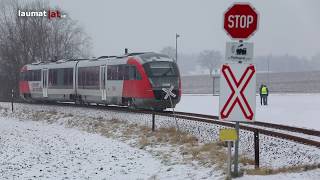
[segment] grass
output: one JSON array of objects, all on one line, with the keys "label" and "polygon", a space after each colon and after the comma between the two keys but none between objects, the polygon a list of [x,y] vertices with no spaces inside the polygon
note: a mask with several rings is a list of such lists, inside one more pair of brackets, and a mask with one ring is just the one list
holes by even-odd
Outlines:
[{"label": "grass", "polygon": [[[152,134],[155,138],[156,141],[161,143],[165,143],[169,142],[171,144],[177,145],[188,144],[193,145],[193,146],[198,144],[198,139],[195,137],[183,132],[178,131],[174,128],[161,128]],[[150,132],[150,128],[148,128],[149,133]]]},{"label": "grass", "polygon": [[143,137],[140,137],[139,141],[139,145],[140,147],[138,148],[143,149],[147,146],[150,145],[150,142],[148,138],[144,136],[142,136]]},{"label": "grass", "polygon": [[244,165],[255,165],[255,160],[244,156],[240,156],[239,161],[239,163],[242,163]]},{"label": "grass", "polygon": [[199,161],[205,164],[209,165],[216,164],[219,168],[224,169],[225,164],[227,159],[226,153],[226,149],[217,143],[209,143],[201,146],[200,146],[199,150],[200,154]]}]

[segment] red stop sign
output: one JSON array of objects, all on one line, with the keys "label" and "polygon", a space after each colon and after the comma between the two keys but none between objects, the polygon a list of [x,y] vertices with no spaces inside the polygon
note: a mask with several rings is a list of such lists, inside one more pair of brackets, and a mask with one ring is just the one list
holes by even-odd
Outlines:
[{"label": "red stop sign", "polygon": [[257,30],[258,24],[258,14],[255,10],[250,4],[236,3],[227,10],[224,15],[224,28],[226,31],[232,38],[237,39],[246,39],[252,35]]}]

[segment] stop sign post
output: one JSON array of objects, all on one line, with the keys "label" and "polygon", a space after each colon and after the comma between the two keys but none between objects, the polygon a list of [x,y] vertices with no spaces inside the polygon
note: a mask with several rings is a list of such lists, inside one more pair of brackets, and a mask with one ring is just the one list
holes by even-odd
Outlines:
[{"label": "stop sign post", "polygon": [[258,26],[258,20],[259,16],[257,12],[250,4],[246,3],[234,3],[224,14],[224,28],[227,33],[231,38],[236,39],[246,39],[253,35],[256,30],[257,30]]},{"label": "stop sign post", "polygon": [[[236,40],[240,40],[240,43],[252,36],[258,28],[258,24],[259,16],[258,12],[248,3],[234,3],[231,7],[226,10],[224,14],[224,20],[223,24],[224,28],[227,33],[231,38]],[[235,127],[238,141],[237,139],[235,142],[234,169],[235,176],[238,176],[238,159],[239,137],[239,121],[243,121],[240,116],[235,119],[236,123]],[[234,69],[238,71],[244,65],[242,61],[236,62],[227,62],[223,65],[221,69],[223,69],[223,66],[228,66],[230,65],[234,67]],[[256,83],[255,78],[253,83],[252,88],[250,88],[250,95],[255,97],[255,91]],[[242,47],[239,49],[239,53],[241,49],[241,56],[247,56],[247,50]],[[220,80],[220,95],[219,99],[221,100],[222,84]],[[254,64],[249,62],[249,66],[254,69]],[[219,112],[224,112],[224,108],[220,108]],[[220,119],[223,119],[224,114],[220,115]],[[254,116],[255,110],[251,112]],[[225,51],[228,52],[228,49]],[[233,109],[229,110],[232,111]],[[252,46],[253,49],[253,43]]]}]

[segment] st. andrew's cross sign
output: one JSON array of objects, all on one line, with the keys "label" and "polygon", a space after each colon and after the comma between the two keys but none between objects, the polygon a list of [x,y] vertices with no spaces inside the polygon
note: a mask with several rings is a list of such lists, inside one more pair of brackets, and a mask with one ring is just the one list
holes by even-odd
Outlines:
[{"label": "st. andrew's cross sign", "polygon": [[221,71],[220,86],[221,87],[220,94],[220,98],[219,102],[220,110],[219,115],[221,120],[236,121],[253,121],[255,116],[255,108],[256,98],[255,94],[256,84],[256,71],[254,65],[250,64],[238,64],[232,63],[222,65]]}]

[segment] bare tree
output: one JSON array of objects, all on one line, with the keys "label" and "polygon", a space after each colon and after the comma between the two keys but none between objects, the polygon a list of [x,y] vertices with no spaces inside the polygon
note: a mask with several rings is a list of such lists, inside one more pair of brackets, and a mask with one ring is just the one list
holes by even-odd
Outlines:
[{"label": "bare tree", "polygon": [[[0,92],[5,96],[10,89],[14,88],[17,92],[18,88],[19,70],[25,64],[37,61],[49,61],[55,58],[61,59],[64,58],[69,58],[86,57],[90,55],[91,43],[90,39],[84,32],[82,28],[78,25],[76,21],[71,19],[69,15],[58,7],[50,7],[48,1],[38,0],[29,1],[7,0],[1,0],[0,5],[0,79],[5,88],[1,88]],[[66,18],[56,19],[49,19],[45,17],[18,17],[18,10],[25,11],[40,11],[47,10],[52,9],[58,10],[64,14],[67,14]]]},{"label": "bare tree", "polygon": [[212,74],[213,70],[218,68],[219,67],[221,63],[222,57],[221,53],[219,51],[211,50],[205,50],[199,54],[198,60],[201,66],[208,69],[209,71],[210,76],[212,76]]}]

